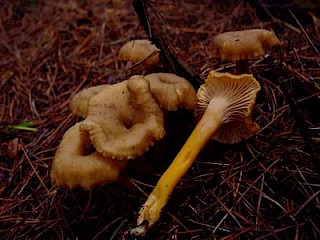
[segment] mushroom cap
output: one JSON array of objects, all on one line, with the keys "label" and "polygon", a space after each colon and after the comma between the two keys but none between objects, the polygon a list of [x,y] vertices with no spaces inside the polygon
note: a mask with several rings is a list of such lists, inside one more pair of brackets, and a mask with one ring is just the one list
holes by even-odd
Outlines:
[{"label": "mushroom cap", "polygon": [[73,113],[74,114],[80,116],[84,118],[88,116],[88,109],[91,98],[99,93],[103,90],[110,87],[110,85],[106,84],[105,85],[101,85],[88,88],[84,89],[80,92],[78,94],[74,95],[70,102],[70,107]]},{"label": "mushroom cap", "polygon": [[210,71],[205,83],[198,90],[197,95],[198,99],[196,111],[195,111],[197,118],[201,117],[209,104],[213,101],[220,104],[226,105],[227,107],[222,114],[222,124],[212,137],[214,139],[220,142],[232,144],[248,138],[254,134],[259,130],[259,125],[252,120],[252,112],[255,102],[257,93],[260,89],[260,85],[251,74],[234,75],[229,73],[219,73],[214,71]]},{"label": "mushroom cap", "polygon": [[148,40],[146,39],[139,39],[135,40],[132,40],[128,42],[121,47],[119,51],[119,58],[120,60],[129,61],[136,63],[142,61],[144,61],[145,66],[146,65],[152,65],[154,66],[159,65],[160,61],[159,53],[160,51],[157,47]]},{"label": "mushroom cap", "polygon": [[90,153],[90,144],[89,137],[85,132],[81,132],[79,127],[82,123],[77,123],[66,131],[55,154],[52,164],[51,177],[52,182],[59,186],[67,186],[68,188],[81,187],[85,189],[89,189],[98,184],[117,181],[120,172],[126,165],[128,161],[118,161],[111,158],[102,156],[100,153],[96,152]]},{"label": "mushroom cap", "polygon": [[143,77],[148,80],[150,84],[151,93],[159,104],[161,108],[171,111],[175,111],[179,107],[193,110],[196,106],[197,97],[196,96],[196,92],[191,84],[185,79],[174,74],[170,73],[153,73]]},{"label": "mushroom cap", "polygon": [[255,57],[260,56],[265,54],[265,49],[280,44],[279,40],[273,32],[263,29],[248,29],[250,30],[234,31],[226,32],[218,35],[214,37],[213,41],[212,46],[213,51],[220,56],[223,61],[231,61],[235,62],[241,60],[249,59]]},{"label": "mushroom cap", "polygon": [[91,98],[89,102],[87,116],[80,126],[80,130],[84,132],[88,132],[92,143],[96,150],[104,156],[111,157],[119,160],[126,159],[135,158],[143,154],[155,141],[160,139],[165,135],[164,126],[163,114],[159,106],[151,94],[148,81],[142,77],[138,79],[130,79],[110,86],[104,89],[99,93]]}]

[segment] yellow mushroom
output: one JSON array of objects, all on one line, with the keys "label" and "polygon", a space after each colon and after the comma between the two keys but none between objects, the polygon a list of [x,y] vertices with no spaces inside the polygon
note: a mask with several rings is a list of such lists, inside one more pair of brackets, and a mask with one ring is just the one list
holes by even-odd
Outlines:
[{"label": "yellow mushroom", "polygon": [[[188,139],[169,167],[161,177],[156,186],[140,210],[137,222],[138,226],[130,231],[131,234],[138,235],[144,235],[149,228],[159,219],[162,210],[174,189],[184,175],[191,166],[198,154],[205,145],[212,137],[220,139],[224,142],[234,143],[246,138],[255,133],[258,129],[257,125],[252,121],[251,116],[257,93],[260,89],[259,83],[254,79],[252,75],[244,74],[238,76],[227,73],[219,73],[211,71],[205,83],[199,89],[197,95],[198,97],[197,112],[201,117],[198,123]],[[233,134],[237,134],[236,138],[231,137],[229,133]],[[246,128],[246,130],[239,130],[238,127]]]},{"label": "yellow mushroom", "polygon": [[104,84],[106,85],[101,85],[88,88],[85,89],[75,95],[74,96],[71,100],[70,103],[70,107],[73,113],[74,114],[80,116],[84,118],[88,116],[88,113],[89,103],[92,97],[93,97],[99,93],[103,90],[108,88],[112,85]]},{"label": "yellow mushroom", "polygon": [[236,63],[236,70],[238,74],[243,73],[249,73],[249,67],[248,60],[254,57],[261,56],[265,54],[265,49],[270,48],[280,43],[279,39],[276,36],[273,32],[263,29],[248,29],[250,30],[233,31],[222,33],[214,37],[212,44],[212,48],[214,53],[219,55],[222,61],[231,61]]},{"label": "yellow mushroom", "polygon": [[192,110],[195,109],[197,100],[196,93],[192,85],[185,79],[172,73],[151,73],[153,74],[146,75],[145,79],[149,81],[150,85],[150,89],[152,94],[160,106],[162,108],[170,111],[174,111],[178,108],[183,108]]},{"label": "yellow mushroom", "polygon": [[88,115],[80,126],[80,130],[88,133],[91,141],[96,150],[105,156],[115,158],[119,160],[124,159],[131,159],[142,155],[155,141],[160,139],[165,135],[163,117],[163,113],[151,94],[148,82],[143,77],[134,80],[130,79],[110,86],[91,98],[88,107]]},{"label": "yellow mushroom", "polygon": [[113,182],[117,180],[121,171],[126,165],[128,161],[118,161],[109,157],[105,157],[95,151],[90,153],[90,143],[88,135],[85,133],[80,131],[79,127],[82,123],[77,123],[66,131],[55,154],[52,164],[51,177],[53,183],[58,186],[67,186],[68,188],[81,187],[85,189],[89,189],[98,184]]},{"label": "yellow mushroom", "polygon": [[[162,111],[151,94],[148,81],[142,77],[136,81],[128,80],[112,85],[102,85],[85,89],[73,97],[70,104],[72,111],[76,114],[85,118],[83,121],[70,128],[65,134],[57,150],[52,164],[51,179],[58,186],[65,186],[72,188],[79,186],[86,189],[90,189],[97,184],[116,181],[121,170],[127,165],[128,159],[137,157],[141,155],[157,140],[161,138],[165,135]],[[90,154],[90,148],[95,150]]]},{"label": "yellow mushroom", "polygon": [[148,72],[149,72],[153,69],[160,64],[160,58],[159,54],[160,50],[153,44],[148,40],[146,39],[139,39],[135,40],[132,40],[128,42],[121,47],[119,51],[119,58],[120,60],[129,62],[134,63],[139,63],[141,62],[145,67]]}]

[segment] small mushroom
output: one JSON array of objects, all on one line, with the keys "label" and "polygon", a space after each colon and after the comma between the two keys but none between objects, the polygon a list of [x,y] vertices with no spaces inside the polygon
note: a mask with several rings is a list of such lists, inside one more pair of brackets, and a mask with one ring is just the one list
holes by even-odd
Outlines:
[{"label": "small mushroom", "polygon": [[[144,235],[149,228],[159,219],[162,210],[174,189],[180,180],[191,166],[198,154],[208,141],[214,136],[225,142],[235,143],[254,134],[257,130],[256,126],[252,121],[251,116],[257,93],[260,89],[259,83],[254,79],[252,75],[244,74],[238,76],[227,73],[219,73],[211,71],[206,81],[198,91],[198,108],[197,113],[202,113],[200,120],[182,148],[169,167],[161,177],[156,186],[139,212],[137,223],[138,226],[130,231],[131,234],[138,235]],[[246,128],[246,130],[234,129],[239,127]],[[238,135],[232,138],[229,133]],[[215,136],[218,130],[221,133]]]},{"label": "small mushroom", "polygon": [[265,54],[265,49],[270,48],[280,43],[279,40],[273,32],[263,29],[248,29],[250,30],[234,31],[226,32],[218,35],[214,37],[213,41],[212,46],[214,53],[218,54],[223,61],[231,61],[236,63],[236,70],[237,74],[245,73],[249,73],[249,67],[248,60],[254,57],[261,56]]},{"label": "small mushroom", "polygon": [[159,54],[160,50],[153,44],[150,41],[146,39],[138,39],[136,40],[132,40],[128,42],[121,47],[119,51],[119,59],[125,61],[127,61],[133,63],[143,63],[147,71],[150,71],[160,64],[160,58]]},{"label": "small mushroom", "polygon": [[171,111],[175,111],[178,107],[180,108],[184,108],[192,110],[195,109],[197,100],[196,93],[192,85],[185,79],[174,74],[170,73],[151,73],[153,74],[146,75],[145,79],[149,81],[152,95],[155,97],[161,108]]},{"label": "small mushroom", "polygon": [[79,127],[82,123],[77,123],[65,132],[65,133],[55,154],[52,164],[51,176],[52,182],[59,186],[67,186],[68,188],[81,187],[85,189],[89,189],[98,184],[112,182],[116,182],[121,171],[126,165],[128,161],[118,161],[111,158],[102,156],[101,154],[95,151],[90,153],[90,145],[89,137],[85,132],[81,132]]},{"label": "small mushroom", "polygon": [[151,94],[148,80],[147,81],[142,77],[138,79],[130,79],[110,86],[91,98],[88,107],[88,115],[80,126],[80,130],[88,133],[91,141],[96,150],[104,156],[111,157],[119,160],[135,158],[143,154],[155,141],[160,139],[165,135],[163,118],[163,114],[159,106]]}]

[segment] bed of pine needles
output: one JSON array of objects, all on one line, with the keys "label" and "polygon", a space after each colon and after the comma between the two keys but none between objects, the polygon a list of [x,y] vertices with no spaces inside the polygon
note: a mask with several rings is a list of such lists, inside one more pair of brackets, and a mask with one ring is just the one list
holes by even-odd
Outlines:
[{"label": "bed of pine needles", "polygon": [[[320,122],[319,118],[320,104],[320,17],[317,13],[315,4],[279,4],[261,1],[159,1],[145,1],[144,9],[148,14],[149,25],[154,37],[162,36],[167,50],[173,53],[163,60],[162,71],[174,71],[170,62],[179,60],[200,79],[205,79],[209,70],[232,71],[234,66],[230,63],[221,63],[218,58],[210,53],[210,43],[214,35],[225,31],[255,28],[264,28],[275,31],[282,45],[263,57],[251,61],[251,70],[261,86],[253,116],[262,129],[253,137],[237,145],[225,145],[213,141],[207,144],[192,167],[176,189],[164,210],[160,220],[144,239],[320,239]],[[149,37],[147,32],[134,9],[131,1],[91,0],[52,1],[32,0],[0,1],[0,239],[132,239],[125,232],[135,225],[137,213],[161,175],[187,138],[195,123],[193,113],[182,110],[166,115],[166,137],[154,145],[142,159],[131,162],[123,174],[128,181],[96,187],[88,192],[81,189],[69,190],[52,186],[50,179],[50,167],[56,149],[65,131],[78,120],[71,112],[68,105],[72,96],[83,88],[100,84],[115,83],[128,78],[132,74],[142,74],[140,65],[129,68],[118,60],[118,49],[130,39]]]}]

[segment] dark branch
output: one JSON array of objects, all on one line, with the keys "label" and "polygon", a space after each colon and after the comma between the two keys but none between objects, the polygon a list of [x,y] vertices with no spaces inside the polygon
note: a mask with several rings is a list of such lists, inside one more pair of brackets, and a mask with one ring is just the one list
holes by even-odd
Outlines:
[{"label": "dark branch", "polygon": [[200,85],[204,82],[202,78],[192,70],[191,70],[187,64],[176,56],[174,51],[172,47],[167,39],[163,33],[159,33],[157,29],[153,28],[152,27],[149,21],[148,11],[147,10],[148,0],[133,0],[133,5],[134,9],[137,14],[141,24],[147,34],[149,38],[156,46],[156,47],[160,49],[161,53],[161,57],[165,66],[168,70],[168,71],[176,73],[176,74],[185,78],[193,85],[195,89],[198,89]]}]

